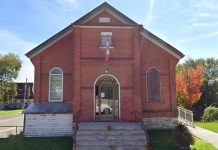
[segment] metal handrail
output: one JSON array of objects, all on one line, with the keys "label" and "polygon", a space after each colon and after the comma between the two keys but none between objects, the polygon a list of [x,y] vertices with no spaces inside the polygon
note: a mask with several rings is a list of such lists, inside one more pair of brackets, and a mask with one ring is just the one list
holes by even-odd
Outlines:
[{"label": "metal handrail", "polygon": [[147,146],[148,150],[152,150],[151,149],[149,138],[147,129],[144,125],[143,118],[143,113],[136,111],[135,112],[135,117],[138,122],[139,122],[141,128],[144,132],[144,134],[146,138],[147,142]]},{"label": "metal handrail", "polygon": [[79,128],[78,123],[79,125],[80,119],[81,111],[79,110],[76,115],[75,120],[77,130]]},{"label": "metal handrail", "polygon": [[[181,120],[188,125],[192,125],[190,126],[194,127],[193,118],[193,112],[184,108],[180,107],[177,107],[178,111],[178,119],[182,119],[178,121],[182,121]],[[181,111],[184,115],[184,116],[181,115]],[[189,115],[189,117],[186,116]]]},{"label": "metal handrail", "polygon": [[178,108],[187,112],[192,113],[193,113],[193,112],[189,110],[182,107],[177,106],[179,107]]},{"label": "metal handrail", "polygon": [[75,124],[74,135],[73,139],[75,140],[73,142],[74,150],[76,150],[76,140],[77,130],[79,129],[79,125],[78,125],[80,121],[81,110],[80,112],[80,110],[76,113],[75,120]]},{"label": "metal handrail", "polygon": [[16,136],[17,134],[18,128],[20,127],[21,128],[22,127],[23,129],[23,126],[0,126],[1,127],[9,127],[14,128],[12,127],[16,128]]},{"label": "metal handrail", "polygon": [[137,111],[135,111],[135,115],[136,121],[140,121],[139,122],[142,120],[143,116],[143,114],[141,112]]}]

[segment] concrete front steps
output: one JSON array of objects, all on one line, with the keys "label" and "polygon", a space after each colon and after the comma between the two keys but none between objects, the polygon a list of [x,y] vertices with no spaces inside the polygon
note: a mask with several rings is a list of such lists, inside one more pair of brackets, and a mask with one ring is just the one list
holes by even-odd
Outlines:
[{"label": "concrete front steps", "polygon": [[146,137],[143,131],[138,123],[126,122],[85,122],[83,123],[79,123],[79,130],[77,131],[76,140],[76,150],[146,150],[147,148],[147,142]]}]

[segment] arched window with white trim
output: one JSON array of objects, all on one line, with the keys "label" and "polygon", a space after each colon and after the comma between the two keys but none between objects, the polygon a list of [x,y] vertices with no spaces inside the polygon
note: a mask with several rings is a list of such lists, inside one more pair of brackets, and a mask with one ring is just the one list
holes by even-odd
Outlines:
[{"label": "arched window with white trim", "polygon": [[155,69],[157,68],[152,67],[147,70],[147,101],[150,102],[160,102],[161,100],[161,87],[160,78],[160,74],[159,70]]},{"label": "arched window with white trim", "polygon": [[58,67],[55,67],[51,69],[49,75],[49,101],[52,102],[59,102],[63,101],[63,73],[62,69]]}]

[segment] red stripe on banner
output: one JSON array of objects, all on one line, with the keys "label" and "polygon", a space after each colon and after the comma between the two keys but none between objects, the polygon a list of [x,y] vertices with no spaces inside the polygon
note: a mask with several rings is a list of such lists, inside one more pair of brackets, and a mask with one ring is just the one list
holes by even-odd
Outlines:
[{"label": "red stripe on banner", "polygon": [[108,47],[106,50],[105,62],[108,62],[109,60],[109,58],[110,52]]}]

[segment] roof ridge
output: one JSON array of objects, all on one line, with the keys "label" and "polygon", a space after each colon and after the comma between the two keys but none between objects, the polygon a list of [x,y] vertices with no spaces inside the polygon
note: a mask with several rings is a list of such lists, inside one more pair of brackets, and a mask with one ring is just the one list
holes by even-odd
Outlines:
[{"label": "roof ridge", "polygon": [[115,8],[108,3],[106,2],[103,3],[95,8],[93,9],[89,12],[77,20],[72,23],[72,24],[76,25],[80,25],[84,22],[83,21],[90,17],[96,13],[97,13],[97,11],[104,8],[104,9],[106,8],[110,9],[115,13],[125,20],[130,24],[128,25],[140,25],[134,21]]}]

